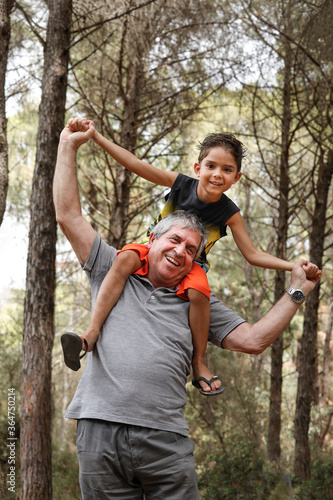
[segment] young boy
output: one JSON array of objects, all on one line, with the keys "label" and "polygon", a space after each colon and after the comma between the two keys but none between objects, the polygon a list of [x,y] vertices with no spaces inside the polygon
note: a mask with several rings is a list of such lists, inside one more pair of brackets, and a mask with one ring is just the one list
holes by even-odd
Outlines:
[{"label": "young boy", "polygon": [[[250,264],[265,268],[292,271],[292,264],[257,249],[247,234],[238,207],[224,193],[241,178],[241,163],[245,153],[242,143],[230,134],[209,134],[200,146],[198,161],[193,165],[197,180],[173,171],[164,171],[136,158],[133,154],[111,142],[95,131],[93,139],[120,164],[150,182],[171,188],[161,213],[146,233],[148,238],[152,228],[166,215],[177,210],[185,210],[196,214],[206,226],[209,233],[207,244],[202,254],[197,257],[190,272],[179,285],[177,295],[190,301],[189,320],[192,333],[194,350],[192,363],[193,377],[192,384],[207,396],[220,394],[223,390],[219,379],[211,374],[205,363],[205,353],[207,344],[210,318],[210,291],[206,275],[209,266],[206,256],[216,241],[226,235],[226,226],[230,227],[237,246]],[[75,370],[80,367],[79,355],[82,348],[87,352],[93,349],[104,321],[121,295],[127,277],[133,273],[145,275],[147,271],[146,259],[148,251],[147,245],[135,243],[124,247],[118,254],[109,272],[101,285],[92,313],[89,327],[81,336],[67,332],[61,337],[66,365]],[[80,118],[69,120],[68,125],[73,131],[85,131],[90,127],[94,127],[93,122]],[[317,266],[310,263],[307,267],[307,274],[313,276],[318,270]],[[177,266],[177,254],[175,258],[169,257],[170,266]]]}]

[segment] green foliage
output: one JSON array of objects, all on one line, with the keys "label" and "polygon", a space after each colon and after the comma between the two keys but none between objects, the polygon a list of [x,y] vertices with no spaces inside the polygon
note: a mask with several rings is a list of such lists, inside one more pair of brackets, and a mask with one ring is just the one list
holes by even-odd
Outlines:
[{"label": "green foliage", "polygon": [[[8,441],[6,441],[7,435],[7,423],[3,423],[5,422],[0,420],[0,473],[3,477],[0,477],[0,497],[6,500],[20,500],[20,493],[19,495],[20,488],[20,455],[19,451],[20,447],[20,441],[18,440],[14,443],[16,444],[15,448],[16,452],[15,457],[15,492],[8,490],[8,487],[11,486],[7,481],[7,475],[10,471],[8,461],[8,449],[7,447]],[[4,497],[1,497],[1,486],[4,492]],[[3,485],[1,485],[1,480],[3,480]]]},{"label": "green foliage", "polygon": [[78,480],[79,474],[77,459],[76,453],[72,452],[68,450],[64,451],[54,447],[52,457],[52,467],[53,489],[53,500],[80,500],[81,496],[79,484]]},{"label": "green foliage", "polygon": [[[10,465],[8,460],[9,454],[8,443],[15,443],[15,465],[15,475],[16,491],[19,491],[19,453],[20,413],[20,381],[21,349],[23,322],[23,308],[24,292],[21,290],[11,290],[6,303],[1,309],[0,330],[0,434],[0,467],[4,480],[4,486],[5,498],[15,498],[15,494],[8,490],[7,477]],[[17,441],[8,441],[9,435],[9,422],[11,427],[13,423],[15,435]],[[1,492],[1,477],[0,479],[0,494]]]},{"label": "green foliage", "polygon": [[[0,406],[7,403],[7,394],[8,388],[14,388],[16,392],[16,398],[19,398],[20,380],[21,352],[21,348],[23,325],[23,311],[24,291],[20,290],[11,290],[9,299],[5,306],[1,308],[0,331],[0,341],[1,345],[0,354],[0,365],[1,369],[0,374]],[[0,411],[1,416],[7,414],[7,411]]]},{"label": "green foliage", "polygon": [[210,467],[199,474],[199,485],[202,500],[245,499],[267,500],[269,494],[279,482],[279,474],[270,470],[265,465],[264,454],[257,447],[256,442],[242,442],[242,436],[220,456],[213,455],[207,458],[207,462],[210,463]]},{"label": "green foliage", "polygon": [[214,454],[206,457],[206,467],[199,470],[199,487],[202,500],[220,500],[225,499],[236,500],[240,499],[267,500],[284,500],[290,498],[297,500],[333,500],[333,461],[327,457],[315,460],[311,468],[312,479],[302,482],[282,473],[278,465],[267,461],[264,450],[258,448],[255,442],[242,442],[242,437],[228,447],[224,453],[220,455]]},{"label": "green foliage", "polygon": [[33,172],[34,168],[36,148],[37,120],[38,117],[36,104],[32,102],[26,102],[22,109],[8,119],[8,128],[9,170],[9,183],[7,201],[7,211],[20,222],[28,220],[31,186]]},{"label": "green foliage", "polygon": [[[190,427],[191,438],[196,442],[196,455],[199,461],[205,463],[206,455],[211,453],[214,448],[223,451],[235,440],[250,440],[260,443],[263,436],[266,432],[267,404],[269,399],[264,377],[261,377],[258,371],[255,358],[236,353],[220,350],[210,345],[207,354],[207,364],[213,373],[219,375],[225,391],[221,397],[211,398],[205,398],[189,384],[188,391],[188,404],[186,408],[186,417]],[[260,361],[265,367],[265,358]]]},{"label": "green foliage", "polygon": [[321,499],[329,500],[333,500],[333,459],[326,457],[324,458],[319,458],[312,463],[311,472],[311,479],[298,484],[296,482],[295,491],[295,500],[316,500],[314,499],[323,500]]}]

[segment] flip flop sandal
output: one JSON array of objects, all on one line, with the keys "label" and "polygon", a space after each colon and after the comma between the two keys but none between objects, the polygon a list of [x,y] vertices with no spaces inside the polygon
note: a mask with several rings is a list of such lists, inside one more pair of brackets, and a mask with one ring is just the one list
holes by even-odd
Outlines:
[{"label": "flip flop sandal", "polygon": [[200,393],[205,396],[216,396],[222,393],[224,390],[221,386],[218,390],[204,391],[199,383],[200,379],[206,383],[211,387],[211,385],[213,381],[218,379],[218,376],[214,376],[209,380],[203,377],[198,377],[194,379],[192,379],[192,382],[193,386],[200,390]]},{"label": "flip flop sandal", "polygon": [[82,348],[82,341],[80,337],[76,334],[71,332],[65,332],[61,337],[61,342],[63,350],[64,356],[65,365],[74,371],[78,371],[81,366],[80,360],[85,356],[88,350],[88,344],[85,338],[84,340],[85,348],[84,354],[80,355]]}]

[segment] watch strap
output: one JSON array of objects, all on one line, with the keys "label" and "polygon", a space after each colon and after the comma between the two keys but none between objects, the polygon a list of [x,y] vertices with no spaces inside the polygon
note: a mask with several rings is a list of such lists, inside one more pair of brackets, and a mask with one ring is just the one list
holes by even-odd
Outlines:
[{"label": "watch strap", "polygon": [[[290,296],[294,302],[298,304],[302,304],[305,300],[305,296],[304,292],[300,289],[298,289],[294,288],[290,286],[285,289],[285,290]],[[297,291],[299,296],[300,294],[302,298],[301,299],[294,297],[295,293],[297,294]]]}]

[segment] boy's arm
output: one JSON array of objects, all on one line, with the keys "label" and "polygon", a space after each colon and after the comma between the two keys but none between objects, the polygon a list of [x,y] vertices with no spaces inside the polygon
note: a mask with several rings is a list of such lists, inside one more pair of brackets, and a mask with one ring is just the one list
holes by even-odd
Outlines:
[{"label": "boy's arm", "polygon": [[[276,257],[257,249],[252,242],[245,229],[241,214],[238,212],[228,220],[227,224],[231,229],[235,241],[239,249],[247,261],[252,265],[268,269],[272,269],[290,271],[293,269],[293,264],[285,260]],[[314,264],[304,261],[303,267],[308,277],[313,278],[317,276],[320,272],[317,266]]]},{"label": "boy's arm", "polygon": [[108,315],[119,299],[125,285],[127,278],[133,273],[139,269],[142,265],[139,255],[135,251],[127,250],[125,252],[118,254],[110,269],[104,279],[99,289],[92,313],[88,330],[99,332]]},{"label": "boy's arm", "polygon": [[128,151],[103,137],[100,133],[96,131],[93,137],[94,141],[99,145],[120,164],[127,169],[133,172],[143,178],[157,185],[166,186],[171,188],[178,174],[177,172],[169,171],[165,171],[155,167],[139,159]]}]

